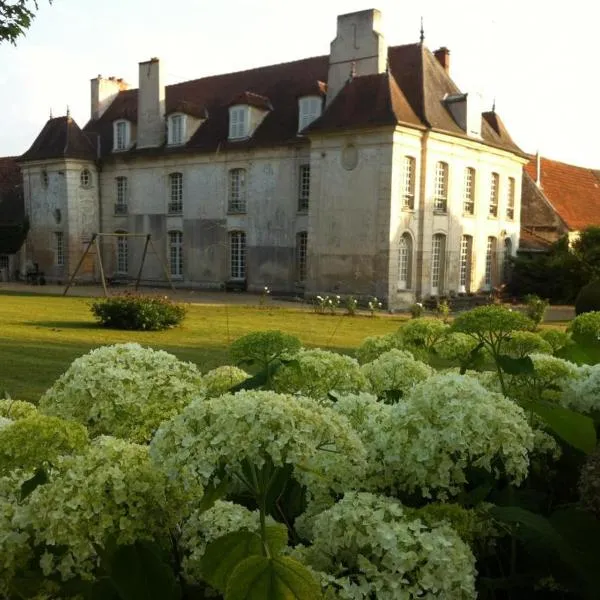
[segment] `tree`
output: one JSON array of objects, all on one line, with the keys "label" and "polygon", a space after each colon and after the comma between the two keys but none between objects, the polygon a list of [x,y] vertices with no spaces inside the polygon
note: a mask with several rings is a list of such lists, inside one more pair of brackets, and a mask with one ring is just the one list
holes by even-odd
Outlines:
[{"label": "tree", "polygon": [[[0,0],[0,43],[7,41],[15,45],[18,37],[25,34],[25,31],[30,27],[38,7],[38,0]],[[48,0],[50,4],[53,0]]]}]

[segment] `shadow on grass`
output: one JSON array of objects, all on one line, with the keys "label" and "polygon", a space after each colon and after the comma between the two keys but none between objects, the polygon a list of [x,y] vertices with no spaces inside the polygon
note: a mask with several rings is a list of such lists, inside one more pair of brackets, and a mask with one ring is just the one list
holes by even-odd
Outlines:
[{"label": "shadow on grass", "polygon": [[105,328],[93,321],[64,321],[30,321],[20,322],[21,325],[61,330],[62,329],[92,329],[96,330]]}]

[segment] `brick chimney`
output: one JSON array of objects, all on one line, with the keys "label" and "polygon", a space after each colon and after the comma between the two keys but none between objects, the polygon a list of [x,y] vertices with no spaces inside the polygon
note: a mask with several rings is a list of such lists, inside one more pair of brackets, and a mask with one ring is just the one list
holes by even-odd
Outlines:
[{"label": "brick chimney", "polygon": [[103,78],[100,74],[95,78],[91,79],[91,119],[95,120],[101,117],[108,108],[120,91],[129,89],[129,85],[122,79],[118,79],[114,77]]},{"label": "brick chimney", "polygon": [[328,105],[341,90],[351,77],[383,73],[386,69],[388,49],[381,31],[381,14],[376,8],[342,15],[337,17],[337,35],[331,44],[330,49],[327,96],[326,101]]},{"label": "brick chimney", "polygon": [[450,52],[448,48],[444,46],[434,51],[434,55],[437,60],[441,65],[447,73],[449,73],[450,67]]},{"label": "brick chimney", "polygon": [[165,110],[165,87],[162,81],[160,62],[158,58],[153,58],[148,61],[139,63],[138,117],[137,126],[137,148],[161,146],[165,140],[165,126],[164,122]]}]

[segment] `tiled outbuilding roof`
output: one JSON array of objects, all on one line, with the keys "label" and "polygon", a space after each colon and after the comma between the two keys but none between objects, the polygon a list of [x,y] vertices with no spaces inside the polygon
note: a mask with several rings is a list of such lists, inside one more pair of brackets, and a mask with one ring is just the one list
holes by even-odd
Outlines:
[{"label": "tiled outbuilding roof", "polygon": [[69,117],[50,118],[30,148],[18,160],[23,161],[30,161],[63,158],[93,160],[97,159],[97,149],[94,142],[95,136],[82,131],[74,120]]},{"label": "tiled outbuilding roof", "polygon": [[[597,171],[548,159],[542,157],[540,167],[540,191],[559,217],[571,231],[578,231],[590,226],[600,226],[600,178]],[[534,156],[524,169],[534,183],[537,177],[537,168],[536,159]]]}]

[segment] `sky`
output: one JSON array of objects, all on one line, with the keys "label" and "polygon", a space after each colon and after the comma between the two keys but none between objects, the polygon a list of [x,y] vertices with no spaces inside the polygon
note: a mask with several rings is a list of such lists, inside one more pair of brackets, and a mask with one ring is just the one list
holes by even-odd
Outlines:
[{"label": "sky", "polygon": [[100,74],[121,77],[137,88],[138,63],[153,57],[160,57],[167,84],[328,53],[336,28],[336,16],[373,7],[382,10],[383,32],[388,45],[418,42],[421,16],[424,22],[425,43],[432,51],[441,46],[450,48],[450,74],[463,92],[480,92],[487,111],[495,100],[496,109],[515,141],[527,152],[583,166],[600,168],[600,120],[597,116],[600,86],[597,65],[600,6],[590,0],[571,0],[567,3],[542,0],[421,0],[417,1],[399,0],[219,0],[54,0],[52,5],[40,0],[40,9],[30,30],[13,46],[5,42],[0,45],[0,156],[17,155],[27,150],[51,114],[66,115],[67,105],[81,127],[88,121],[90,108],[90,79]]}]

